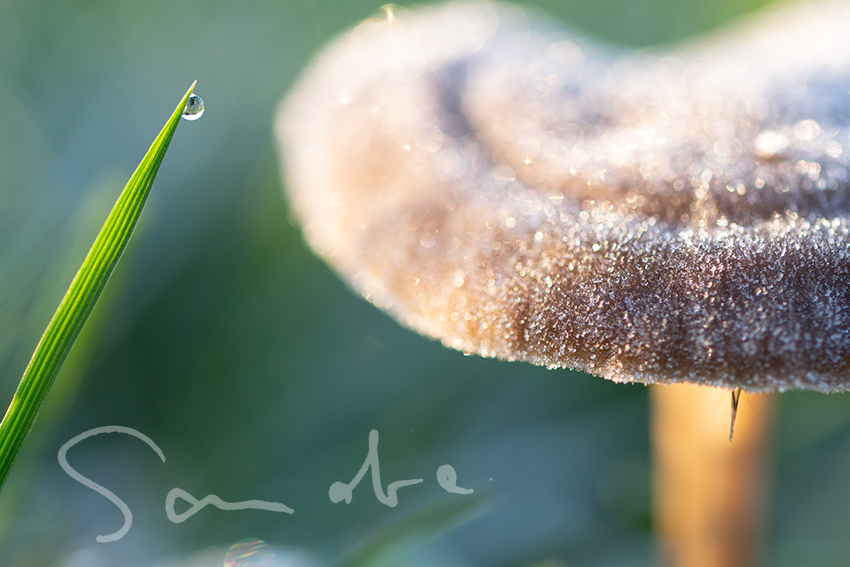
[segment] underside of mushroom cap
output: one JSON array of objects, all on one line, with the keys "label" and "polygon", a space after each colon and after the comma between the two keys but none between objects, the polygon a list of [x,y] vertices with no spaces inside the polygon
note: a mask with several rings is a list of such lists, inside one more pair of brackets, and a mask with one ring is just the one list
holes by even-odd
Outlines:
[{"label": "underside of mushroom cap", "polygon": [[674,52],[623,54],[555,29],[512,6],[466,2],[396,14],[366,22],[328,47],[306,72],[282,106],[276,122],[290,199],[311,245],[365,296],[416,330],[463,351],[548,366],[576,368],[620,382],[688,382],[758,391],[804,389],[832,392],[850,389],[850,77],[850,7],[845,3],[791,6],[701,44],[690,44]]}]

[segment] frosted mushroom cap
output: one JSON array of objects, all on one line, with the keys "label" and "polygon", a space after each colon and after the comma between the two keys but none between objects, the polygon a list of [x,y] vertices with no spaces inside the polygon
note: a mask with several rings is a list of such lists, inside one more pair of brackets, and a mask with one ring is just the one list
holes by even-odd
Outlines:
[{"label": "frosted mushroom cap", "polygon": [[360,292],[413,329],[466,352],[542,365],[580,369],[615,381],[651,383],[689,382],[759,391],[806,389],[828,392],[850,389],[850,39],[850,4],[835,3],[789,6],[754,23],[671,53],[623,54],[557,30],[511,6],[484,3],[448,4],[369,20],[325,49],[282,104],[276,123],[291,202],[311,245]]}]

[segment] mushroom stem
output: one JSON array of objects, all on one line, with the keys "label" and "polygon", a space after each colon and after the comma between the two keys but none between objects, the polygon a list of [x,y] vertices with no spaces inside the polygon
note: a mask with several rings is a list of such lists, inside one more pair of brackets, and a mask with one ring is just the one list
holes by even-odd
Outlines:
[{"label": "mushroom stem", "polygon": [[652,434],[656,467],[656,527],[660,538],[661,564],[667,567],[744,567],[754,565],[760,537],[768,475],[768,446],[772,419],[773,395],[742,394],[734,441],[729,441],[730,412],[729,390],[693,385],[652,385]]}]

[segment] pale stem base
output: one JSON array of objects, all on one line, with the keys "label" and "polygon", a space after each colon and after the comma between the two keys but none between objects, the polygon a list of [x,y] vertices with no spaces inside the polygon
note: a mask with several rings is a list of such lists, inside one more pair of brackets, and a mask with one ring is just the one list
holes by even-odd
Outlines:
[{"label": "pale stem base", "polygon": [[651,386],[652,420],[651,427],[655,465],[655,518],[663,567],[748,567],[755,564],[759,545],[768,483],[768,446],[772,421],[774,394],[753,395],[741,393],[734,439],[730,442],[731,391],[723,389],[678,384]]}]

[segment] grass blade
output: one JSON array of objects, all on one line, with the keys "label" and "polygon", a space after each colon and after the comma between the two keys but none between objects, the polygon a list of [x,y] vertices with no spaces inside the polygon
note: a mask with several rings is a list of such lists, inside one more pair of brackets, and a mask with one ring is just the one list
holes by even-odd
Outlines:
[{"label": "grass blade", "polygon": [[391,567],[401,564],[404,559],[458,527],[484,514],[492,503],[493,492],[478,489],[475,494],[459,497],[452,495],[444,495],[413,513],[376,532],[370,537],[354,552],[338,563],[336,567]]},{"label": "grass blade", "polygon": [[119,260],[132,234],[189,97],[195,87],[193,83],[155,140],[125,187],[40,340],[30,361],[0,426],[0,490],[4,484],[61,367]]}]

